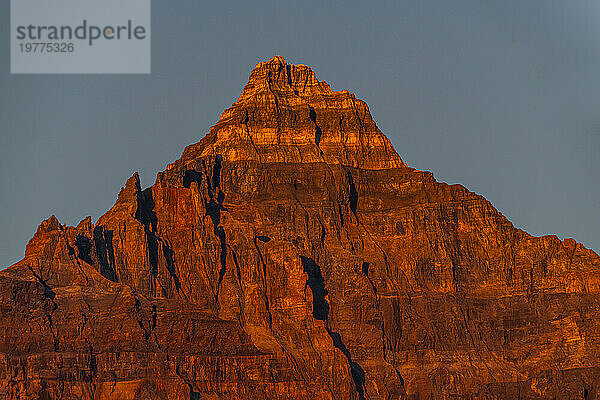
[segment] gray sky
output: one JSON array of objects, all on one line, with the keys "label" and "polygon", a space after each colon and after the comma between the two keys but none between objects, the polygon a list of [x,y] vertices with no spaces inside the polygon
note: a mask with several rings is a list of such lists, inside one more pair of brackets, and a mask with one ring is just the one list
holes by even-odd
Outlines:
[{"label": "gray sky", "polygon": [[312,65],[319,79],[328,81],[334,90],[348,89],[367,102],[377,123],[409,166],[432,171],[439,181],[462,184],[487,198],[516,225],[535,235],[554,233],[562,238],[570,237],[600,251],[600,187],[597,182],[600,163],[600,2],[596,0],[431,0],[376,2],[357,1],[329,2],[236,1],[207,3],[194,0],[153,1],[152,15],[152,74],[147,76],[119,75],[9,75],[9,0],[0,2],[0,113],[0,267],[17,262],[40,221],[55,213],[62,223],[75,224],[89,214],[95,219],[111,207],[121,186],[132,173],[139,170],[144,187],[153,184],[157,173],[178,157],[185,146],[198,141],[217,120],[221,112],[237,98],[252,68],[260,61],[280,53],[290,62]]}]

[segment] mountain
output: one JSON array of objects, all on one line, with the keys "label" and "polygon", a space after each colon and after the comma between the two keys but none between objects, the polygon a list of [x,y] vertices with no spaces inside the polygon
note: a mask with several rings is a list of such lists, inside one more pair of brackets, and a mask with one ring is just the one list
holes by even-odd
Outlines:
[{"label": "mountain", "polygon": [[75,227],[63,225],[53,216],[41,223],[27,247],[24,259],[0,273],[0,396],[7,399],[480,399],[591,399],[600,397],[600,257],[572,239],[560,240],[555,236],[534,237],[516,228],[484,198],[460,186],[437,182],[431,174],[408,167],[373,121],[366,104],[347,91],[334,91],[305,65],[291,65],[279,56],[257,64],[239,98],[199,142],[185,148],[182,157],[158,175],[155,184],[143,190],[137,173],[125,183],[114,206],[94,223],[89,216]]}]

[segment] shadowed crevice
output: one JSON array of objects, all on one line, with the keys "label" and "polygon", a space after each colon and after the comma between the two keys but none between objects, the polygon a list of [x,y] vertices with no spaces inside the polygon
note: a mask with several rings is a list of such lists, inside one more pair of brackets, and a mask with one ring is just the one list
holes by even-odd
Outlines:
[{"label": "shadowed crevice", "polygon": [[304,271],[308,277],[306,284],[310,287],[313,295],[313,317],[318,320],[327,321],[329,310],[329,305],[325,297],[329,293],[325,287],[324,280],[319,265],[311,258],[300,256],[301,261]]},{"label": "shadowed crevice", "polygon": [[256,238],[262,242],[265,243],[269,242],[271,239],[270,237],[262,235],[257,235]]},{"label": "shadowed crevice", "polygon": [[156,305],[152,305],[152,328],[151,328],[153,331],[157,324],[157,307]]},{"label": "shadowed crevice", "polygon": [[97,361],[93,346],[92,345],[88,343],[89,347],[89,358],[90,356],[89,364],[89,368],[92,375],[98,374],[97,373]]},{"label": "shadowed crevice", "polygon": [[300,257],[304,272],[308,275],[306,285],[310,287],[313,294],[313,318],[324,321],[326,330],[333,342],[334,347],[340,350],[347,359],[349,370],[357,392],[361,400],[365,400],[365,373],[362,367],[356,362],[352,360],[351,354],[347,347],[344,343],[340,334],[332,330],[329,326],[328,316],[330,309],[328,302],[325,297],[328,293],[320,267],[312,258],[301,256]]},{"label": "shadowed crevice", "polygon": [[215,229],[215,233],[219,239],[220,243],[220,263],[221,267],[219,273],[218,289],[219,289],[224,277],[226,272],[226,268],[227,248],[226,235],[223,226],[219,226]]},{"label": "shadowed crevice", "polygon": [[196,182],[196,183],[199,188],[202,180],[202,175],[201,173],[194,170],[186,170],[183,177],[183,185],[184,187],[189,189],[191,185],[192,182]]},{"label": "shadowed crevice", "polygon": [[75,245],[78,250],[78,258],[79,258],[90,265],[93,265],[93,261],[91,257],[91,252],[94,246],[93,241],[83,234],[79,234],[76,238]]},{"label": "shadowed crevice", "polygon": [[135,217],[144,227],[147,245],[148,258],[151,266],[151,272],[154,279],[156,279],[158,272],[158,239],[155,233],[157,228],[157,216],[154,210],[155,204],[153,196],[152,188],[148,188],[142,191],[139,187],[136,193],[137,207]]},{"label": "shadowed crevice", "polygon": [[[213,168],[212,185],[211,185],[209,180],[208,201],[203,200],[206,212],[206,215],[210,217],[213,223],[215,235],[217,235],[217,227],[221,225],[221,211],[228,211],[223,205],[225,198],[225,194],[221,191],[220,186],[222,163],[223,158],[219,153],[215,159],[215,164]],[[213,187],[216,192],[216,199],[213,192]]]},{"label": "shadowed crevice", "polygon": [[221,174],[222,164],[223,158],[221,154],[217,154],[215,158],[215,164],[213,170],[212,180],[212,184],[213,188],[220,188],[221,184]]},{"label": "shadowed crevice", "polygon": [[158,250],[159,246],[158,244],[158,240],[156,236],[153,232],[146,231],[147,245],[149,260],[151,267],[151,272],[154,279],[156,279],[158,275]]},{"label": "shadowed crevice", "polygon": [[102,276],[114,282],[118,282],[118,279],[115,267],[115,260],[113,242],[112,244],[113,236],[113,231],[107,229],[102,225],[95,227],[93,232],[95,252],[99,263],[99,271]]},{"label": "shadowed crevice", "polygon": [[224,228],[221,224],[221,211],[226,211],[226,208],[222,204],[224,197],[220,189],[217,201],[211,196],[208,202],[205,202],[206,216],[210,217],[213,224],[213,231],[215,235],[219,240],[220,248],[219,257],[220,265],[218,285],[216,295],[216,299],[218,303],[220,287],[226,273],[227,246],[226,235]]},{"label": "shadowed crevice", "polygon": [[138,190],[136,194],[137,208],[135,215],[135,219],[136,219],[145,226],[153,232],[156,232],[157,226],[157,216],[154,210],[155,206],[152,189],[151,187],[142,191]]},{"label": "shadowed crevice", "polygon": [[315,109],[311,106],[309,106],[309,116],[310,120],[314,123],[315,127],[315,142],[317,146],[319,146],[321,139],[322,135],[322,131],[319,125],[317,124],[316,119],[316,113]]},{"label": "shadowed crevice", "polygon": [[116,272],[115,256],[113,244],[113,230],[104,229],[104,235],[107,252],[108,259],[110,268],[110,273],[114,279],[116,283],[118,280]]},{"label": "shadowed crevice", "polygon": [[[221,176],[223,156],[220,154],[215,155],[215,162],[212,173],[212,177],[208,182],[208,200],[203,199],[205,210],[205,217],[209,216],[213,224],[213,232],[219,241],[219,261],[220,265],[217,289],[215,296],[215,301],[219,306],[219,295],[221,286],[227,271],[227,247],[228,247],[226,235],[224,228],[221,224],[221,212],[228,210],[222,205],[225,199],[225,195],[221,189]],[[206,165],[203,159],[203,166],[206,172]]]},{"label": "shadowed crevice", "polygon": [[377,289],[374,283],[370,277],[369,275],[369,271],[370,263],[368,262],[363,262],[362,267],[362,271],[363,275],[367,278],[370,284],[375,295],[377,295]]},{"label": "shadowed crevice", "polygon": [[322,133],[321,129],[317,124],[315,132],[315,142],[317,146],[319,146],[321,141]]},{"label": "shadowed crevice", "polygon": [[364,387],[366,379],[365,378],[365,373],[362,367],[357,363],[349,359],[349,364],[352,378],[355,384],[356,389],[361,399],[365,399],[365,392]]},{"label": "shadowed crevice", "polygon": [[353,176],[350,171],[347,171],[348,188],[349,200],[349,206],[354,215],[357,216],[358,193],[354,181]]},{"label": "shadowed crevice", "polygon": [[[162,254],[164,258],[167,271],[174,283],[176,289],[179,293],[181,286],[181,282],[177,273],[175,263],[175,254],[168,241],[160,237],[157,229],[158,219],[155,209],[155,200],[154,202],[152,187],[142,190],[138,186],[138,191],[136,192],[137,208],[134,217],[143,225],[146,238],[148,258],[151,268],[151,273],[154,281],[158,278],[159,255],[159,248],[162,247]],[[200,174],[192,171],[198,175],[193,176],[200,181]]]},{"label": "shadowed crevice", "polygon": [[210,198],[205,204],[206,215],[210,217],[212,221],[215,232],[218,226],[220,226],[221,216],[221,211],[226,211],[222,204],[216,202],[214,198]]}]

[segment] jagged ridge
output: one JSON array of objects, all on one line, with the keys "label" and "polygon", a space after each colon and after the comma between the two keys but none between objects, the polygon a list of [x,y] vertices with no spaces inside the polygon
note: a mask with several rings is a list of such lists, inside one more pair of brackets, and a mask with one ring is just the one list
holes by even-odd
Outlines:
[{"label": "jagged ridge", "polygon": [[181,158],[158,175],[155,185],[143,190],[137,173],[127,181],[114,206],[95,223],[88,217],[76,227],[62,226],[54,216],[42,223],[28,245],[24,259],[0,274],[0,390],[4,398],[197,398],[214,396],[233,399],[257,398],[324,399],[379,398],[538,398],[593,398],[599,392],[598,327],[600,258],[579,244],[551,236],[536,238],[514,227],[483,198],[460,186],[437,183],[431,174],[407,167],[370,117],[367,105],[347,91],[334,92],[306,66],[289,64],[278,56],[256,66],[240,96],[199,143],[186,147]]}]

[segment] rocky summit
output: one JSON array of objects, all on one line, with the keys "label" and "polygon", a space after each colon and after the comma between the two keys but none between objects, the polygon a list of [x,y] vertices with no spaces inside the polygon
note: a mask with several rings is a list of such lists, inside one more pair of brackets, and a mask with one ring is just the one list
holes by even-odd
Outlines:
[{"label": "rocky summit", "polygon": [[408,167],[372,119],[367,105],[348,91],[334,91],[305,65],[291,65],[279,56],[257,64],[239,98],[199,142],[186,148],[181,158],[159,173],[154,185],[143,189],[137,174],[127,180],[113,207],[94,223],[89,216],[75,227],[63,225],[53,216],[41,223],[28,245],[23,260],[0,272],[0,397],[4,399],[193,399],[592,399],[600,397],[600,257],[572,239],[561,240],[554,236],[534,237],[515,227],[484,198],[460,186],[437,182],[431,174]]}]

